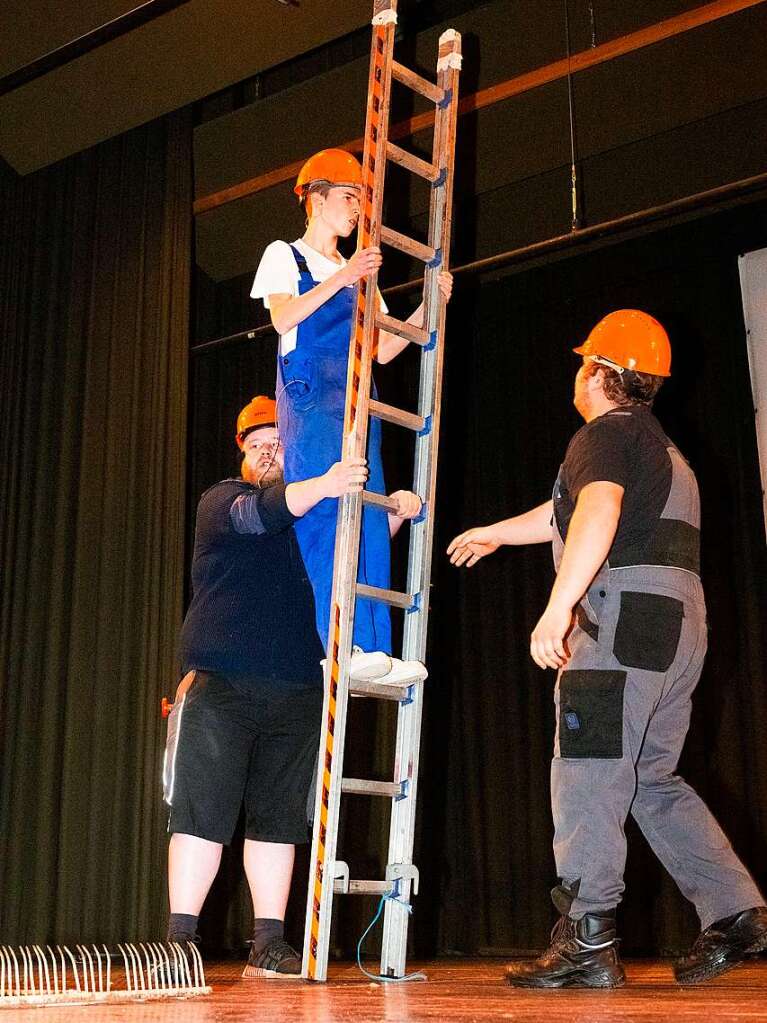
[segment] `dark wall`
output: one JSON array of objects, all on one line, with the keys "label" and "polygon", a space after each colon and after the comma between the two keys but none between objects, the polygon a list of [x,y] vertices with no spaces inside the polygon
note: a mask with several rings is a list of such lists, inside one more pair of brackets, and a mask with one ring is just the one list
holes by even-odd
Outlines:
[{"label": "dark wall", "polygon": [[[111,24],[116,36],[105,42],[108,32],[99,33],[101,44],[17,88],[0,91],[0,150],[19,173],[29,173],[203,97],[360,26],[368,21],[367,5],[357,0],[302,0],[300,6],[248,0],[197,0],[148,8],[131,20],[132,31],[117,31],[128,26]],[[6,0],[0,8],[0,73],[10,73],[119,18],[143,6],[131,0],[79,0],[77,4],[51,3],[47,0]]]},{"label": "dark wall", "polygon": [[[582,225],[588,225],[760,173],[767,169],[767,63],[763,58],[767,5],[760,5],[573,75],[573,109]],[[568,231],[571,224],[570,167],[570,125],[567,81],[562,79],[459,118],[456,172],[456,217],[452,261],[456,265]],[[202,196],[307,157],[312,151],[360,137],[364,126],[367,59],[365,55],[333,66],[195,129],[196,195]],[[420,30],[415,18],[405,19],[395,51],[398,60],[433,76],[438,36],[449,23],[463,33],[464,66],[460,86],[463,97],[566,56],[564,5],[546,0],[492,0]],[[227,280],[254,269],[267,243],[277,237],[298,237],[303,221],[288,181],[197,217],[198,264],[215,280]],[[630,4],[601,0],[569,0],[572,52],[591,48],[593,8],[594,40],[597,45],[700,5],[689,0]],[[390,169],[386,221],[421,238],[425,230],[428,192],[397,167]],[[393,94],[393,122],[424,109],[424,104],[396,85]],[[395,283],[416,271],[405,258],[387,252],[383,283]],[[430,133],[423,132],[404,143],[419,152],[431,151]],[[406,12],[421,6],[401,4]]]},{"label": "dark wall", "polygon": [[[546,601],[554,573],[547,549],[503,550],[468,573],[453,570],[442,553],[451,537],[466,527],[525,509],[546,499],[569,437],[579,423],[570,401],[577,362],[569,350],[606,311],[626,305],[647,309],[668,326],[674,349],[674,374],[656,402],[660,420],[691,460],[701,484],[703,507],[703,568],[712,631],[710,653],[698,693],[682,772],[704,794],[751,869],[767,883],[767,769],[764,671],[767,575],[757,454],[737,268],[737,253],[767,245],[767,203],[761,202],[526,271],[460,276],[449,312],[445,385],[419,827],[415,859],[423,878],[413,926],[419,952],[524,949],[542,945],[551,924],[548,889],[554,881],[547,774],[553,725],[552,673],[540,673],[528,656],[528,636]],[[193,356],[191,496],[233,468],[232,424],[242,402],[273,384],[275,338],[262,335],[256,340]],[[684,947],[696,932],[693,914],[633,830],[622,927],[626,952],[656,952]],[[355,810],[355,821],[346,827],[339,854],[351,860],[353,876],[377,876],[384,853],[382,816]],[[356,727],[350,755],[356,769],[389,765],[390,720],[374,713]],[[413,408],[416,362],[408,352],[376,375],[383,399]],[[335,944],[349,952],[372,910],[360,900],[340,901]],[[389,486],[407,485],[409,447],[392,427],[384,441]],[[244,308],[243,290],[220,288],[234,323]],[[295,922],[304,909],[296,894]]]}]

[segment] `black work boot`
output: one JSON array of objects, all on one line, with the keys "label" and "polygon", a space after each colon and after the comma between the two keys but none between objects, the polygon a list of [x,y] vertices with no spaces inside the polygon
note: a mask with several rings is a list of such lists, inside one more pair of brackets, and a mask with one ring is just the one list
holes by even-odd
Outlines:
[{"label": "black work boot", "polygon": [[699,935],[689,953],[674,962],[675,979],[682,984],[695,984],[718,976],[737,965],[749,956],[767,949],[767,906],[758,906],[715,922]]},{"label": "black work boot", "polygon": [[506,979],[509,984],[519,987],[548,988],[576,987],[599,988],[611,988],[621,986],[626,979],[618,954],[614,909],[597,914],[588,914],[575,921],[567,913],[575,893],[564,885],[552,890],[552,899],[562,915],[552,931],[550,947],[538,958],[511,964],[506,971]]}]

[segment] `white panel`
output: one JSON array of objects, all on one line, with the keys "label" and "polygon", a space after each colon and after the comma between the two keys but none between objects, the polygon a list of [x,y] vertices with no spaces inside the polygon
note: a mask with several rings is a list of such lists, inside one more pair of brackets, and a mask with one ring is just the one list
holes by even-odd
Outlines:
[{"label": "white panel", "polygon": [[765,528],[767,532],[767,248],[747,253],[739,258],[739,266],[745,322],[747,333],[747,343],[753,398],[762,487]]}]

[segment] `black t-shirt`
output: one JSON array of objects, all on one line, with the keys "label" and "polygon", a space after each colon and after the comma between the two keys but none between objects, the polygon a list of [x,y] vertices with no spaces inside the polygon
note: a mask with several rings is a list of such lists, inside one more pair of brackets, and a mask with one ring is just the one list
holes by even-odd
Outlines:
[{"label": "black t-shirt", "polygon": [[660,425],[646,406],[632,406],[614,409],[584,425],[570,441],[560,473],[558,489],[554,497],[554,514],[561,536],[565,539],[579,493],[589,483],[603,481],[618,484],[624,488],[621,516],[614,541],[608,556],[609,563],[614,567],[643,563],[643,556],[654,533],[670,492],[672,480],[672,464],[667,450],[669,443]]},{"label": "black t-shirt", "polygon": [[[292,525],[295,520],[286,504],[284,483],[262,490],[240,479],[227,479],[215,485],[203,494],[198,506],[192,570],[193,597],[181,631],[180,656],[183,674],[192,669],[220,672],[230,676],[298,684],[322,684],[320,661],[325,654],[316,630],[313,596]],[[238,530],[234,525],[231,513],[234,502]]]}]

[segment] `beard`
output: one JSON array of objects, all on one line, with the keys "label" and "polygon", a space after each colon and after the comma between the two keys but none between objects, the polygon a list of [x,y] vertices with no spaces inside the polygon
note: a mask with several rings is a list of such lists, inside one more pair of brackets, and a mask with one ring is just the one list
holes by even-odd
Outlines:
[{"label": "beard", "polygon": [[266,466],[258,466],[254,468],[250,467],[247,462],[243,462],[241,474],[243,479],[254,486],[265,489],[280,483],[283,481],[283,468],[276,459]]},{"label": "beard", "polygon": [[573,400],[573,405],[580,416],[587,422],[592,410],[592,403],[588,394],[576,390]]}]

